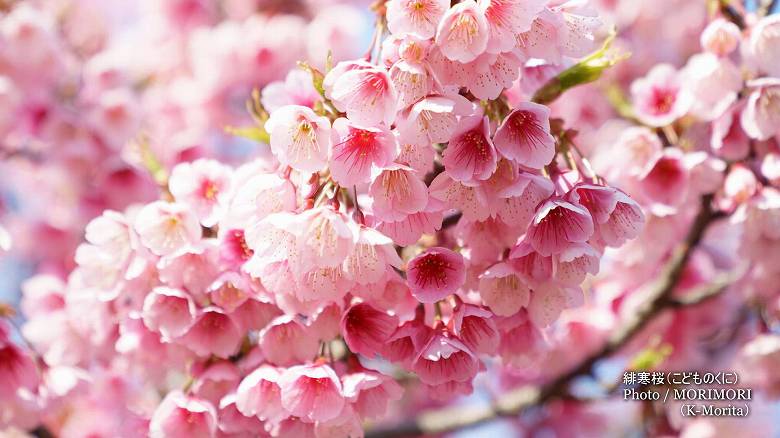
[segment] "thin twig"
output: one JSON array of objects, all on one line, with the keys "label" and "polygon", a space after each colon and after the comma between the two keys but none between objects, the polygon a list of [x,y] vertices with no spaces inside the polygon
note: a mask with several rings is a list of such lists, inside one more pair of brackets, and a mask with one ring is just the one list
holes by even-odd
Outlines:
[{"label": "thin twig", "polygon": [[[539,386],[525,386],[514,390],[498,398],[492,406],[461,407],[457,406],[424,412],[415,419],[399,424],[367,431],[365,437],[370,438],[386,438],[444,433],[478,425],[503,416],[515,416],[529,408],[541,405],[550,400],[566,393],[566,388],[577,377],[589,374],[595,364],[617,352],[648,324],[652,319],[664,310],[678,307],[678,300],[672,298],[672,294],[694,249],[700,242],[709,224],[722,216],[712,210],[712,195],[707,195],[701,198],[701,206],[684,242],[675,249],[658,282],[651,290],[647,298],[632,315],[608,340],[602,348],[588,356],[576,366],[545,385]],[[697,303],[709,298],[708,294],[690,302]]]}]

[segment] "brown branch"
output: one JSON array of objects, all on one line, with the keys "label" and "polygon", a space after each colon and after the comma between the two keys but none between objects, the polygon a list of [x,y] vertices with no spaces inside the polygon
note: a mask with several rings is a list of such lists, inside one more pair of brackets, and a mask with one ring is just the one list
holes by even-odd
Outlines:
[{"label": "brown branch", "polygon": [[731,5],[730,0],[718,0],[719,5],[719,9],[722,15],[727,19],[735,24],[740,30],[744,30],[747,26],[744,18],[742,14],[735,7]]},{"label": "brown branch", "polygon": [[[650,291],[647,298],[623,325],[615,331],[602,348],[588,356],[576,366],[543,386],[527,386],[521,387],[499,397],[492,406],[460,407],[456,406],[424,412],[414,419],[400,424],[366,431],[366,438],[388,438],[443,433],[478,425],[503,416],[515,416],[532,407],[540,405],[565,393],[568,386],[576,377],[589,374],[595,364],[617,352],[656,316],[664,310],[679,307],[680,300],[671,296],[695,247],[699,244],[709,224],[722,216],[712,210],[712,195],[707,195],[701,198],[701,206],[684,242],[676,248],[654,287]],[[709,291],[695,300],[690,300],[691,305],[699,303],[717,294]]]}]

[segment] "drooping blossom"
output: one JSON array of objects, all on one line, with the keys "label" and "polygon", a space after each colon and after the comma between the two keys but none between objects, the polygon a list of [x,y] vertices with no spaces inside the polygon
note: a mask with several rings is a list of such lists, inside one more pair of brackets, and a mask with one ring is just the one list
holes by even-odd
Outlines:
[{"label": "drooping blossom", "polygon": [[780,49],[777,47],[780,42],[780,18],[776,15],[770,14],[760,20],[752,29],[749,40],[749,50],[751,51],[755,61],[761,70],[774,78],[780,76]]},{"label": "drooping blossom", "polygon": [[396,138],[387,128],[381,127],[376,128],[358,125],[345,118],[340,118],[333,123],[332,148],[329,165],[333,178],[340,184],[346,187],[371,181],[372,170],[383,168],[391,163],[398,154],[398,143]]},{"label": "drooping blossom", "polygon": [[382,350],[383,345],[396,329],[398,325],[398,321],[396,317],[380,311],[365,303],[360,303],[352,306],[344,312],[341,322],[341,331],[350,350],[371,358]]},{"label": "drooping blossom", "polygon": [[450,4],[445,0],[392,0],[387,2],[387,20],[390,31],[395,34],[399,34],[410,33],[418,35],[423,38],[430,38],[434,36],[438,23],[442,17],[449,8]]},{"label": "drooping blossom", "polygon": [[487,51],[491,53],[500,53],[510,51],[515,47],[519,35],[531,29],[533,21],[545,6],[545,2],[540,0],[525,1],[521,0],[479,0],[480,7],[484,9],[484,13],[488,23],[490,35],[488,43]]},{"label": "drooping blossom", "polygon": [[423,211],[428,203],[428,189],[425,184],[412,169],[402,165],[392,164],[383,169],[374,179],[369,189],[369,193],[373,198],[372,210],[375,216],[385,221],[396,221],[404,219],[406,216]]},{"label": "drooping blossom", "polygon": [[329,120],[314,113],[312,109],[297,105],[287,105],[273,112],[265,125],[265,129],[270,135],[270,143],[271,149],[275,156],[283,165],[287,165],[304,172],[315,172],[321,170],[327,162],[331,128]]},{"label": "drooping blossom", "polygon": [[365,371],[346,375],[342,379],[344,395],[359,415],[364,418],[378,418],[384,415],[390,402],[397,401],[401,397],[403,390],[392,378],[375,372]]},{"label": "drooping blossom", "polygon": [[182,343],[199,355],[207,356],[212,354],[222,358],[228,358],[238,350],[241,342],[241,336],[237,324],[221,309],[214,307],[207,307],[202,310],[182,338]]},{"label": "drooping blossom", "polygon": [[560,199],[549,199],[538,208],[527,234],[526,239],[535,250],[544,256],[561,253],[575,244],[585,242],[593,235],[594,229],[593,219],[586,208]]},{"label": "drooping blossom", "polygon": [[460,338],[467,347],[477,353],[492,355],[497,351],[500,339],[497,328],[493,319],[493,313],[481,307],[462,303],[454,309],[453,315],[449,323],[451,332]]},{"label": "drooping blossom", "polygon": [[397,104],[397,95],[392,81],[386,71],[377,68],[352,69],[341,74],[334,80],[330,96],[335,106],[341,111],[346,112],[348,118],[358,124],[369,126],[374,126],[382,123],[389,127],[395,119]]},{"label": "drooping blossom", "polygon": [[262,365],[243,378],[236,390],[236,407],[244,416],[254,416],[264,421],[276,421],[285,418],[287,414],[281,404],[281,390],[278,383],[281,374],[279,370],[269,365]]},{"label": "drooping blossom", "polygon": [[780,133],[780,92],[780,79],[774,78],[762,78],[751,81],[746,84],[753,89],[749,96],[745,107],[741,114],[741,125],[747,135],[751,138],[759,140],[766,140]]},{"label": "drooping blossom", "polygon": [[683,160],[683,156],[680,150],[675,148],[665,148],[663,153],[657,156],[652,165],[641,177],[640,186],[643,195],[647,197],[656,207],[657,211],[662,213],[678,207],[684,200],[687,194],[690,174]]},{"label": "drooping blossom", "polygon": [[504,263],[498,263],[487,270],[480,276],[479,287],[482,300],[496,315],[503,316],[510,316],[516,313],[528,304],[530,297],[530,289],[521,276],[512,269],[511,265]]},{"label": "drooping blossom", "polygon": [[703,31],[700,38],[700,42],[703,49],[718,56],[726,56],[733,52],[738,47],[741,37],[741,33],[737,25],[723,18],[717,18],[711,21]]},{"label": "drooping blossom", "polygon": [[441,247],[436,247],[427,250],[410,261],[407,267],[407,273],[410,287],[413,295],[422,302],[434,302],[454,293],[465,281],[465,269],[462,255]]},{"label": "drooping blossom", "polygon": [[279,378],[278,383],[281,389],[281,398],[282,406],[292,415],[311,421],[326,421],[336,418],[341,412],[345,404],[345,400],[341,382],[331,366],[324,365],[301,365],[288,368]]},{"label": "drooping blossom", "polygon": [[438,385],[453,381],[458,382],[469,382],[479,369],[478,361],[471,350],[461,341],[443,332],[439,331],[434,334],[420,350],[412,365],[414,371],[425,384],[432,385]]},{"label": "drooping blossom", "polygon": [[454,179],[466,183],[472,183],[479,180],[485,180],[496,170],[497,154],[490,136],[490,125],[487,117],[478,114],[461,119],[459,125],[454,131],[446,149],[443,154],[443,163],[448,174]]},{"label": "drooping blossom", "polygon": [[448,59],[464,63],[470,62],[483,53],[487,48],[490,35],[488,22],[483,12],[474,0],[464,0],[447,10],[438,25],[435,39],[442,52]]},{"label": "drooping blossom", "polygon": [[157,287],[149,294],[144,301],[142,316],[144,323],[150,330],[157,331],[166,339],[173,339],[185,334],[195,320],[197,309],[192,299],[184,291],[163,287]]},{"label": "drooping blossom", "polygon": [[165,398],[155,411],[151,419],[149,430],[149,435],[154,438],[173,437],[194,437],[205,438],[215,436],[217,428],[217,415],[214,406],[203,400],[184,394],[180,391],[171,391]]},{"label": "drooping blossom", "polygon": [[497,130],[494,139],[495,146],[503,156],[525,166],[538,169],[550,163],[555,153],[555,141],[550,133],[549,116],[549,109],[542,105],[528,102],[518,105],[504,120]]}]

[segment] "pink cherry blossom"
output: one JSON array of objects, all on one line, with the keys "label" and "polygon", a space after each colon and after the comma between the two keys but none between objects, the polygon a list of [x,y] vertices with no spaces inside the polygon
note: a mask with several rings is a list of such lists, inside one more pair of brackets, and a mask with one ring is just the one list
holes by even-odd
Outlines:
[{"label": "pink cherry blossom", "polygon": [[283,419],[288,415],[282,407],[281,402],[281,390],[278,383],[281,374],[280,370],[268,365],[262,365],[243,378],[236,390],[236,407],[244,416],[254,416],[264,421],[275,421]]},{"label": "pink cherry blossom", "polygon": [[330,121],[326,118],[315,114],[310,108],[297,105],[287,105],[273,112],[265,125],[265,130],[270,134],[271,140],[270,145],[275,157],[284,165],[288,165],[303,172],[315,172],[321,170],[327,162],[331,128]]},{"label": "pink cherry blossom", "polygon": [[227,198],[231,189],[230,168],[216,161],[200,159],[192,163],[183,163],[178,165],[173,169],[169,182],[169,188],[176,201],[188,206],[194,211],[203,226],[209,227],[215,225],[221,218],[227,206]]},{"label": "pink cherry blossom", "polygon": [[402,262],[393,246],[393,241],[387,236],[372,228],[360,226],[355,246],[352,252],[345,261],[344,268],[345,275],[349,276],[358,284],[369,285],[381,281],[389,267],[401,268]]},{"label": "pink cherry blossom", "polygon": [[483,9],[489,26],[490,34],[487,51],[491,53],[498,53],[510,51],[515,47],[519,34],[528,31],[537,15],[542,11],[545,6],[546,2],[541,0],[526,1],[522,0],[480,0],[479,4]]},{"label": "pink cherry blossom", "polygon": [[497,130],[494,139],[495,146],[503,156],[525,166],[538,169],[550,163],[555,153],[555,141],[550,133],[549,116],[549,109],[544,106],[529,102],[518,105],[504,120]]},{"label": "pink cherry blossom", "polygon": [[398,326],[398,321],[396,317],[377,310],[367,303],[360,303],[352,306],[344,312],[341,322],[341,332],[351,351],[361,354],[370,358],[380,352],[384,344]]},{"label": "pink cherry blossom", "polygon": [[345,215],[328,207],[321,207],[305,211],[297,216],[296,220],[299,227],[296,231],[298,232],[298,244],[301,256],[301,270],[305,272],[315,268],[326,267],[336,267],[342,264],[354,248],[357,236],[354,227],[349,226],[351,222]]},{"label": "pink cherry blossom", "polygon": [[266,328],[261,331],[259,344],[268,361],[276,365],[285,366],[312,359],[317,352],[318,344],[317,339],[311,335],[311,331],[290,316],[282,315],[270,322]]},{"label": "pink cherry blossom", "polygon": [[471,350],[461,341],[443,332],[439,331],[433,335],[420,350],[412,365],[415,372],[423,382],[429,385],[438,385],[452,381],[461,382],[469,382],[477,372],[479,367],[478,361]]},{"label": "pink cherry blossom", "polygon": [[682,87],[679,73],[671,65],[663,64],[655,67],[644,77],[633,82],[631,86],[631,95],[637,118],[645,124],[656,127],[668,125],[688,112],[693,101],[686,89]]},{"label": "pink cherry blossom", "polygon": [[459,304],[454,310],[453,315],[449,323],[451,332],[460,338],[466,346],[476,353],[492,355],[496,353],[500,339],[498,331],[493,318],[494,314],[483,308],[467,304]]},{"label": "pink cherry blossom", "polygon": [[402,59],[394,63],[389,72],[390,77],[398,96],[397,106],[400,108],[408,107],[426,96],[432,89],[434,85],[434,78],[428,68],[423,64],[415,62],[410,62]]},{"label": "pink cherry blossom", "polygon": [[521,58],[513,52],[497,54],[484,53],[470,64],[470,68],[473,76],[467,83],[470,92],[477,98],[490,100],[498,98],[502,91],[511,87],[518,78],[523,62]]},{"label": "pink cherry blossom", "polygon": [[466,183],[471,183],[478,180],[486,180],[496,170],[497,154],[490,136],[490,125],[487,117],[478,114],[470,117],[461,118],[459,125],[454,131],[448,145],[443,154],[443,162],[446,172],[454,179]]},{"label": "pink cherry blossom", "polygon": [[584,243],[571,246],[559,254],[555,259],[553,276],[554,274],[555,279],[566,285],[573,286],[577,286],[583,282],[587,274],[596,275],[598,272],[601,255],[596,249],[587,244]]},{"label": "pink cherry blossom", "polygon": [[640,186],[643,194],[663,212],[678,207],[685,199],[687,193],[690,176],[689,172],[683,161],[683,153],[677,148],[667,148],[656,158],[652,167],[648,169],[641,179]]},{"label": "pink cherry blossom", "polygon": [[334,180],[345,187],[371,181],[372,170],[379,168],[383,168],[391,163],[398,154],[398,143],[396,138],[387,128],[381,127],[376,128],[357,125],[347,119],[341,118],[335,121],[333,127],[332,149],[329,165]]},{"label": "pink cherry blossom", "polygon": [[376,68],[366,68],[346,71],[335,79],[330,95],[336,108],[346,113],[348,118],[358,124],[369,126],[373,126],[383,123],[389,127],[395,119],[397,104],[397,95],[392,81],[385,70]]},{"label": "pink cherry blossom", "polygon": [[541,205],[537,210],[534,218],[525,238],[535,250],[544,256],[561,253],[575,244],[587,241],[593,235],[594,229],[593,219],[587,209],[579,205],[570,203],[560,199],[550,199]]},{"label": "pink cherry blossom", "polygon": [[546,327],[556,320],[562,311],[567,308],[582,304],[582,291],[577,288],[570,288],[563,286],[559,286],[553,283],[548,282],[535,289],[530,301],[528,308],[528,312],[530,320],[539,327]]},{"label": "pink cherry blossom", "polygon": [[496,315],[505,316],[510,316],[516,313],[522,308],[528,305],[530,294],[530,288],[508,263],[498,263],[487,270],[480,276],[479,287],[481,299]]},{"label": "pink cherry blossom", "polygon": [[239,329],[229,316],[220,309],[215,307],[207,307],[202,310],[191,326],[181,339],[182,343],[197,354],[202,356],[215,355],[222,358],[227,358],[236,352],[240,346],[241,340]]},{"label": "pink cherry blossom", "polygon": [[431,95],[414,104],[407,113],[403,114],[398,122],[398,127],[401,142],[406,142],[416,144],[443,143],[449,140],[458,123],[457,116],[463,116],[472,112],[471,103],[459,95]]},{"label": "pink cherry blossom", "polygon": [[780,18],[775,15],[768,15],[760,20],[752,30],[749,40],[749,48],[757,63],[760,69],[771,76],[776,77],[780,76],[780,61],[777,60],[780,55],[780,49],[778,49],[778,43],[780,43],[780,35],[777,33],[780,28]]},{"label": "pink cherry blossom", "polygon": [[155,411],[151,419],[149,430],[150,437],[158,438],[169,437],[193,437],[206,438],[215,436],[217,428],[217,417],[215,408],[208,402],[194,397],[185,395],[180,391],[172,391],[165,398]]},{"label": "pink cherry blossom", "polygon": [[453,293],[464,284],[465,276],[465,270],[463,256],[443,247],[436,247],[427,250],[410,261],[407,267],[407,273],[410,287],[413,295],[422,302],[435,302]]},{"label": "pink cherry blossom", "polygon": [[138,233],[141,243],[154,253],[158,255],[166,255],[174,253],[186,245],[195,243],[200,237],[201,231],[197,218],[189,208],[182,204],[159,201],[147,205],[135,216],[134,229]]},{"label": "pink cherry blossom", "polygon": [[443,203],[447,208],[458,209],[462,212],[464,219],[471,221],[482,221],[487,219],[490,215],[488,200],[480,186],[475,187],[469,186],[454,180],[445,172],[437,176],[431,183],[429,187],[429,193],[430,197]]},{"label": "pink cherry blossom", "polygon": [[193,301],[186,293],[180,290],[163,287],[157,287],[151,291],[144,301],[142,316],[146,327],[161,334],[163,338],[169,340],[174,339],[186,333],[195,320],[197,310]]},{"label": "pink cherry blossom", "polygon": [[262,89],[262,103],[265,109],[272,113],[281,108],[288,105],[295,105],[313,108],[315,102],[319,101],[321,98],[314,86],[313,87],[311,74],[305,71],[298,69],[293,69],[288,72],[284,81],[280,81],[272,82]]},{"label": "pink cherry blossom", "polygon": [[749,153],[750,147],[750,139],[743,130],[740,124],[741,105],[737,105],[724,112],[720,117],[713,122],[712,126],[711,145],[715,153],[720,157],[731,160],[738,160],[744,158]]},{"label": "pink cherry blossom", "polygon": [[383,221],[376,225],[377,230],[389,237],[397,244],[402,245],[411,245],[418,241],[423,234],[433,234],[441,228],[443,217],[441,203],[436,199],[429,197],[426,206],[423,211],[408,215],[398,221],[387,222]]},{"label": "pink cherry blossom", "polygon": [[618,247],[628,240],[637,237],[645,221],[645,217],[638,203],[620,190],[609,187],[587,184],[579,184],[570,193],[577,201],[581,205],[588,209],[593,219],[597,234],[607,245]]},{"label": "pink cherry blossom", "polygon": [[34,391],[39,381],[38,371],[32,357],[26,352],[14,344],[3,334],[5,322],[1,322],[0,328],[0,404],[7,399],[12,399],[20,388],[30,391]]},{"label": "pink cherry blossom", "polygon": [[438,25],[435,39],[442,52],[448,59],[464,63],[470,62],[486,50],[490,34],[488,23],[483,12],[474,0],[464,0],[447,10]]},{"label": "pink cherry blossom", "polygon": [[411,33],[418,35],[423,38],[430,38],[434,36],[437,25],[445,13],[449,8],[450,4],[445,0],[391,0],[387,2],[387,16],[388,26],[391,32],[395,34]]},{"label": "pink cherry blossom", "polygon": [[389,403],[400,399],[403,392],[401,386],[390,377],[374,372],[365,371],[346,375],[342,377],[344,397],[350,402],[357,413],[364,418],[381,418],[385,413]]},{"label": "pink cherry blossom", "polygon": [[700,42],[703,49],[718,56],[726,56],[733,52],[739,45],[741,37],[741,33],[737,25],[722,18],[717,18],[711,21],[703,31],[700,38]]},{"label": "pink cherry blossom", "polygon": [[690,58],[682,73],[684,86],[689,90],[693,98],[690,112],[703,120],[710,121],[720,116],[736,101],[738,93],[744,84],[738,67],[726,58],[720,58],[712,54],[699,54]]},{"label": "pink cherry blossom", "polygon": [[428,203],[428,189],[426,185],[412,169],[403,165],[393,164],[383,169],[374,179],[369,188],[369,193],[373,198],[372,210],[375,216],[385,221],[396,221],[404,219],[406,216],[423,211]]},{"label": "pink cherry blossom", "polygon": [[281,396],[282,406],[291,414],[309,421],[326,421],[336,418],[341,412],[345,404],[341,381],[331,367],[327,365],[301,365],[289,368],[280,376],[278,382],[281,389]]},{"label": "pink cherry blossom", "polygon": [[751,138],[759,140],[766,140],[780,133],[780,113],[777,108],[780,108],[780,79],[772,78],[762,78],[749,82],[748,86],[752,87],[753,91],[749,95],[745,109],[741,112],[741,125],[747,135]]},{"label": "pink cherry blossom", "polygon": [[400,326],[386,342],[382,355],[393,362],[400,362],[409,368],[422,347],[426,345],[433,332],[431,328],[423,324],[417,320],[413,320],[407,322]]}]

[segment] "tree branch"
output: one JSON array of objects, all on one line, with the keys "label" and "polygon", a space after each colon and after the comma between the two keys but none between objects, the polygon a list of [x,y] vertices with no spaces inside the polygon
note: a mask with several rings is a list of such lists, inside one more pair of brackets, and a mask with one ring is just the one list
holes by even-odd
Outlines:
[{"label": "tree branch", "polygon": [[589,374],[596,363],[614,354],[627,343],[656,316],[664,310],[696,304],[713,297],[722,291],[725,286],[716,288],[718,292],[709,290],[687,297],[684,302],[671,296],[694,249],[700,242],[709,224],[722,216],[712,211],[712,195],[702,196],[700,209],[692,224],[685,241],[676,248],[657,282],[650,291],[646,300],[607,341],[602,348],[588,356],[576,366],[542,386],[527,386],[521,387],[499,397],[492,406],[460,407],[450,407],[421,413],[417,418],[400,424],[377,428],[366,432],[366,438],[388,438],[442,433],[478,425],[503,416],[515,416],[531,407],[540,405],[563,394],[568,385],[577,377]]}]

